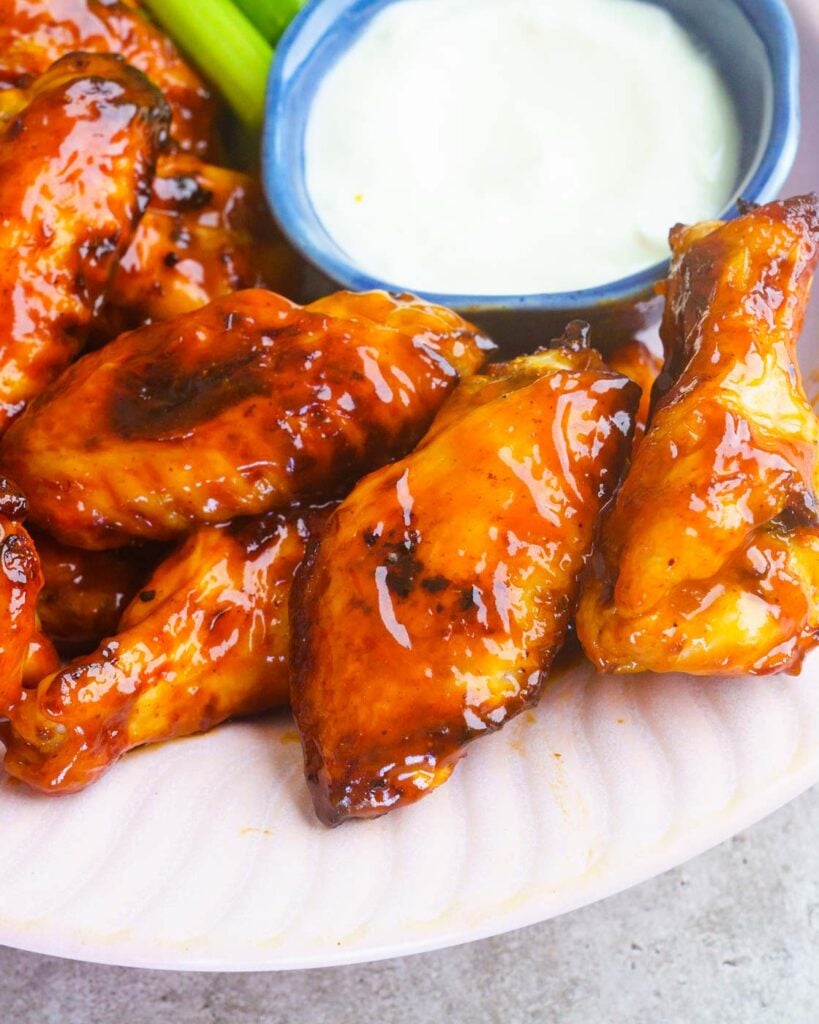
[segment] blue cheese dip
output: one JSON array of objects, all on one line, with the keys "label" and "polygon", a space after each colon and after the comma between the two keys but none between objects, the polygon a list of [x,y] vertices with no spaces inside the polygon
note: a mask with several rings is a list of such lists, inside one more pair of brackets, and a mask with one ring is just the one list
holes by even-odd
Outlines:
[{"label": "blue cheese dip", "polygon": [[704,51],[666,11],[643,0],[399,0],[382,7],[322,81],[307,118],[304,168],[309,196],[327,232],[359,268],[373,276],[416,291],[468,295],[515,295],[570,290],[603,284],[641,270],[666,257],[669,226],[715,216],[731,201],[737,184],[741,135],[729,91]]}]

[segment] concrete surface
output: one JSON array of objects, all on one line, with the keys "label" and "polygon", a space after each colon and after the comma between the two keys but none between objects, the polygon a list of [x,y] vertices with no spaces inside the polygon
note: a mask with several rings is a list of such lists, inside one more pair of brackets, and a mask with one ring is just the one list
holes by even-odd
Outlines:
[{"label": "concrete surface", "polygon": [[256,1024],[440,1024],[552,1024],[816,1024],[819,1013],[819,787],[752,829],[683,867],[608,900],[568,916],[505,936],[442,952],[364,966],[284,974],[206,975],[131,970],[74,963],[0,948],[0,1022],[12,1024]]}]

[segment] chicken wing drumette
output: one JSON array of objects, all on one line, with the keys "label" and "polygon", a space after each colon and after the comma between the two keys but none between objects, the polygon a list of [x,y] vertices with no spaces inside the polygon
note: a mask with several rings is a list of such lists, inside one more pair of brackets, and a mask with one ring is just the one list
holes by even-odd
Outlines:
[{"label": "chicken wing drumette", "polygon": [[0,430],[4,429],[25,404],[64,368],[82,346],[114,267],[128,245],[149,197],[156,156],[167,132],[168,111],[163,98],[147,79],[119,58],[107,55],[74,55],[60,60],[27,90],[0,92],[0,367]]},{"label": "chicken wing drumette", "polygon": [[269,515],[229,525],[201,527],[159,567],[124,612],[118,634],[107,640],[93,654],[77,659],[24,693],[2,736],[7,746],[5,765],[10,773],[45,793],[62,794],[79,790],[99,777],[126,751],[136,746],[202,731],[230,717],[253,714],[286,705],[288,698],[288,594],[309,533],[325,516],[323,509]]},{"label": "chicken wing drumette", "polygon": [[603,532],[600,550],[580,604],[576,628],[585,650],[601,671],[681,671],[699,674],[766,673],[794,668],[819,637],[819,533],[817,511],[819,422],[806,398],[796,360],[795,347],[819,250],[819,219],[815,197],[801,197],[757,208],[727,224],[710,223],[672,231],[673,258],[663,330],[666,360],[657,390],[662,396]]},{"label": "chicken wing drumette", "polygon": [[121,53],[129,63],[143,71],[166,96],[173,116],[171,131],[184,152],[172,152],[160,158],[150,204],[109,288],[107,314],[95,333],[105,342],[126,329],[195,309],[219,296],[242,288],[266,286],[290,295],[297,280],[296,258],[274,225],[261,193],[259,183],[249,175],[205,163],[198,157],[210,148],[216,105],[201,82],[181,58],[170,41],[141,14],[136,3],[100,0],[0,0],[0,82],[25,83],[31,76],[44,73],[53,62],[73,51]]},{"label": "chicken wing drumette", "polygon": [[33,520],[64,542],[87,548],[119,547],[131,538],[169,539],[202,522],[223,522],[239,515],[284,508],[294,500],[330,498],[365,472],[411,450],[461,375],[473,372],[482,364],[490,344],[455,313],[409,298],[392,298],[385,293],[340,294],[304,309],[268,291],[246,291],[223,298],[198,311],[127,334],[75,363],[14,428],[2,448],[2,461],[20,471]]},{"label": "chicken wing drumette", "polygon": [[662,361],[640,340],[633,340],[619,345],[606,355],[606,365],[634,381],[641,389],[641,400],[636,416],[632,453],[636,450],[645,434],[649,424],[653,386],[662,368]]},{"label": "chicken wing drumette", "polygon": [[56,61],[70,53],[89,52],[120,54],[131,65],[142,71],[166,96],[172,112],[172,133],[181,148],[203,155],[212,147],[217,106],[201,79],[182,59],[171,40],[145,18],[133,0],[0,0],[0,81],[16,86],[26,85],[30,79],[41,75]]},{"label": "chicken wing drumette", "polygon": [[597,353],[580,348],[546,351],[491,368],[485,377],[474,377],[459,388],[415,453],[364,478],[331,517],[320,542],[306,558],[290,604],[294,635],[292,704],[302,736],[307,774],[319,818],[331,825],[350,817],[372,817],[416,800],[446,780],[469,742],[494,730],[537,699],[547,671],[564,638],[574,606],[579,577],[591,551],[600,511],[615,488],[630,442],[640,392],[632,382],[606,368]]}]

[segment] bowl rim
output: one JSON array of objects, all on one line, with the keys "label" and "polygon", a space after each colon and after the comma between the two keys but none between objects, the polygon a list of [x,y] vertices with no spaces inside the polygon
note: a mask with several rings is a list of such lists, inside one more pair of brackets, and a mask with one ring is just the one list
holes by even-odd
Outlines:
[{"label": "bowl rim", "polygon": [[[800,134],[799,84],[799,42],[795,25],[785,0],[728,0],[742,12],[758,36],[767,54],[772,83],[770,127],[766,144],[755,171],[738,198],[719,215],[719,219],[730,219],[738,215],[740,202],[767,202],[776,198],[795,160]],[[300,229],[303,219],[285,175],[276,174],[282,111],[292,82],[283,73],[289,56],[317,12],[328,0],[309,0],[289,26],[278,45],[268,78],[261,148],[263,186],[275,218],[290,243],[320,272],[347,288],[358,291],[384,289],[393,292],[408,292],[407,287],[370,275],[342,255],[331,251]],[[429,301],[463,310],[489,310],[570,311],[637,298],[650,292],[655,282],[668,274],[668,258],[642,270],[603,284],[574,290],[516,295],[419,292]],[[375,0],[351,0],[348,5],[362,6]],[[354,30],[341,24],[339,32],[348,37]]]}]

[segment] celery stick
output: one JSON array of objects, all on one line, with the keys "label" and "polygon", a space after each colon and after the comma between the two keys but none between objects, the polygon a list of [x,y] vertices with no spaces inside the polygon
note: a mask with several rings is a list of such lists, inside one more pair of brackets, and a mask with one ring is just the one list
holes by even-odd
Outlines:
[{"label": "celery stick", "polygon": [[306,0],[234,0],[235,4],[239,7],[268,41],[274,44],[278,41],[291,20],[305,4]]},{"label": "celery stick", "polygon": [[267,72],[273,56],[273,49],[254,26],[230,0],[146,0],[146,4],[155,18],[222,94],[243,123],[251,130],[259,130],[263,121]]}]

